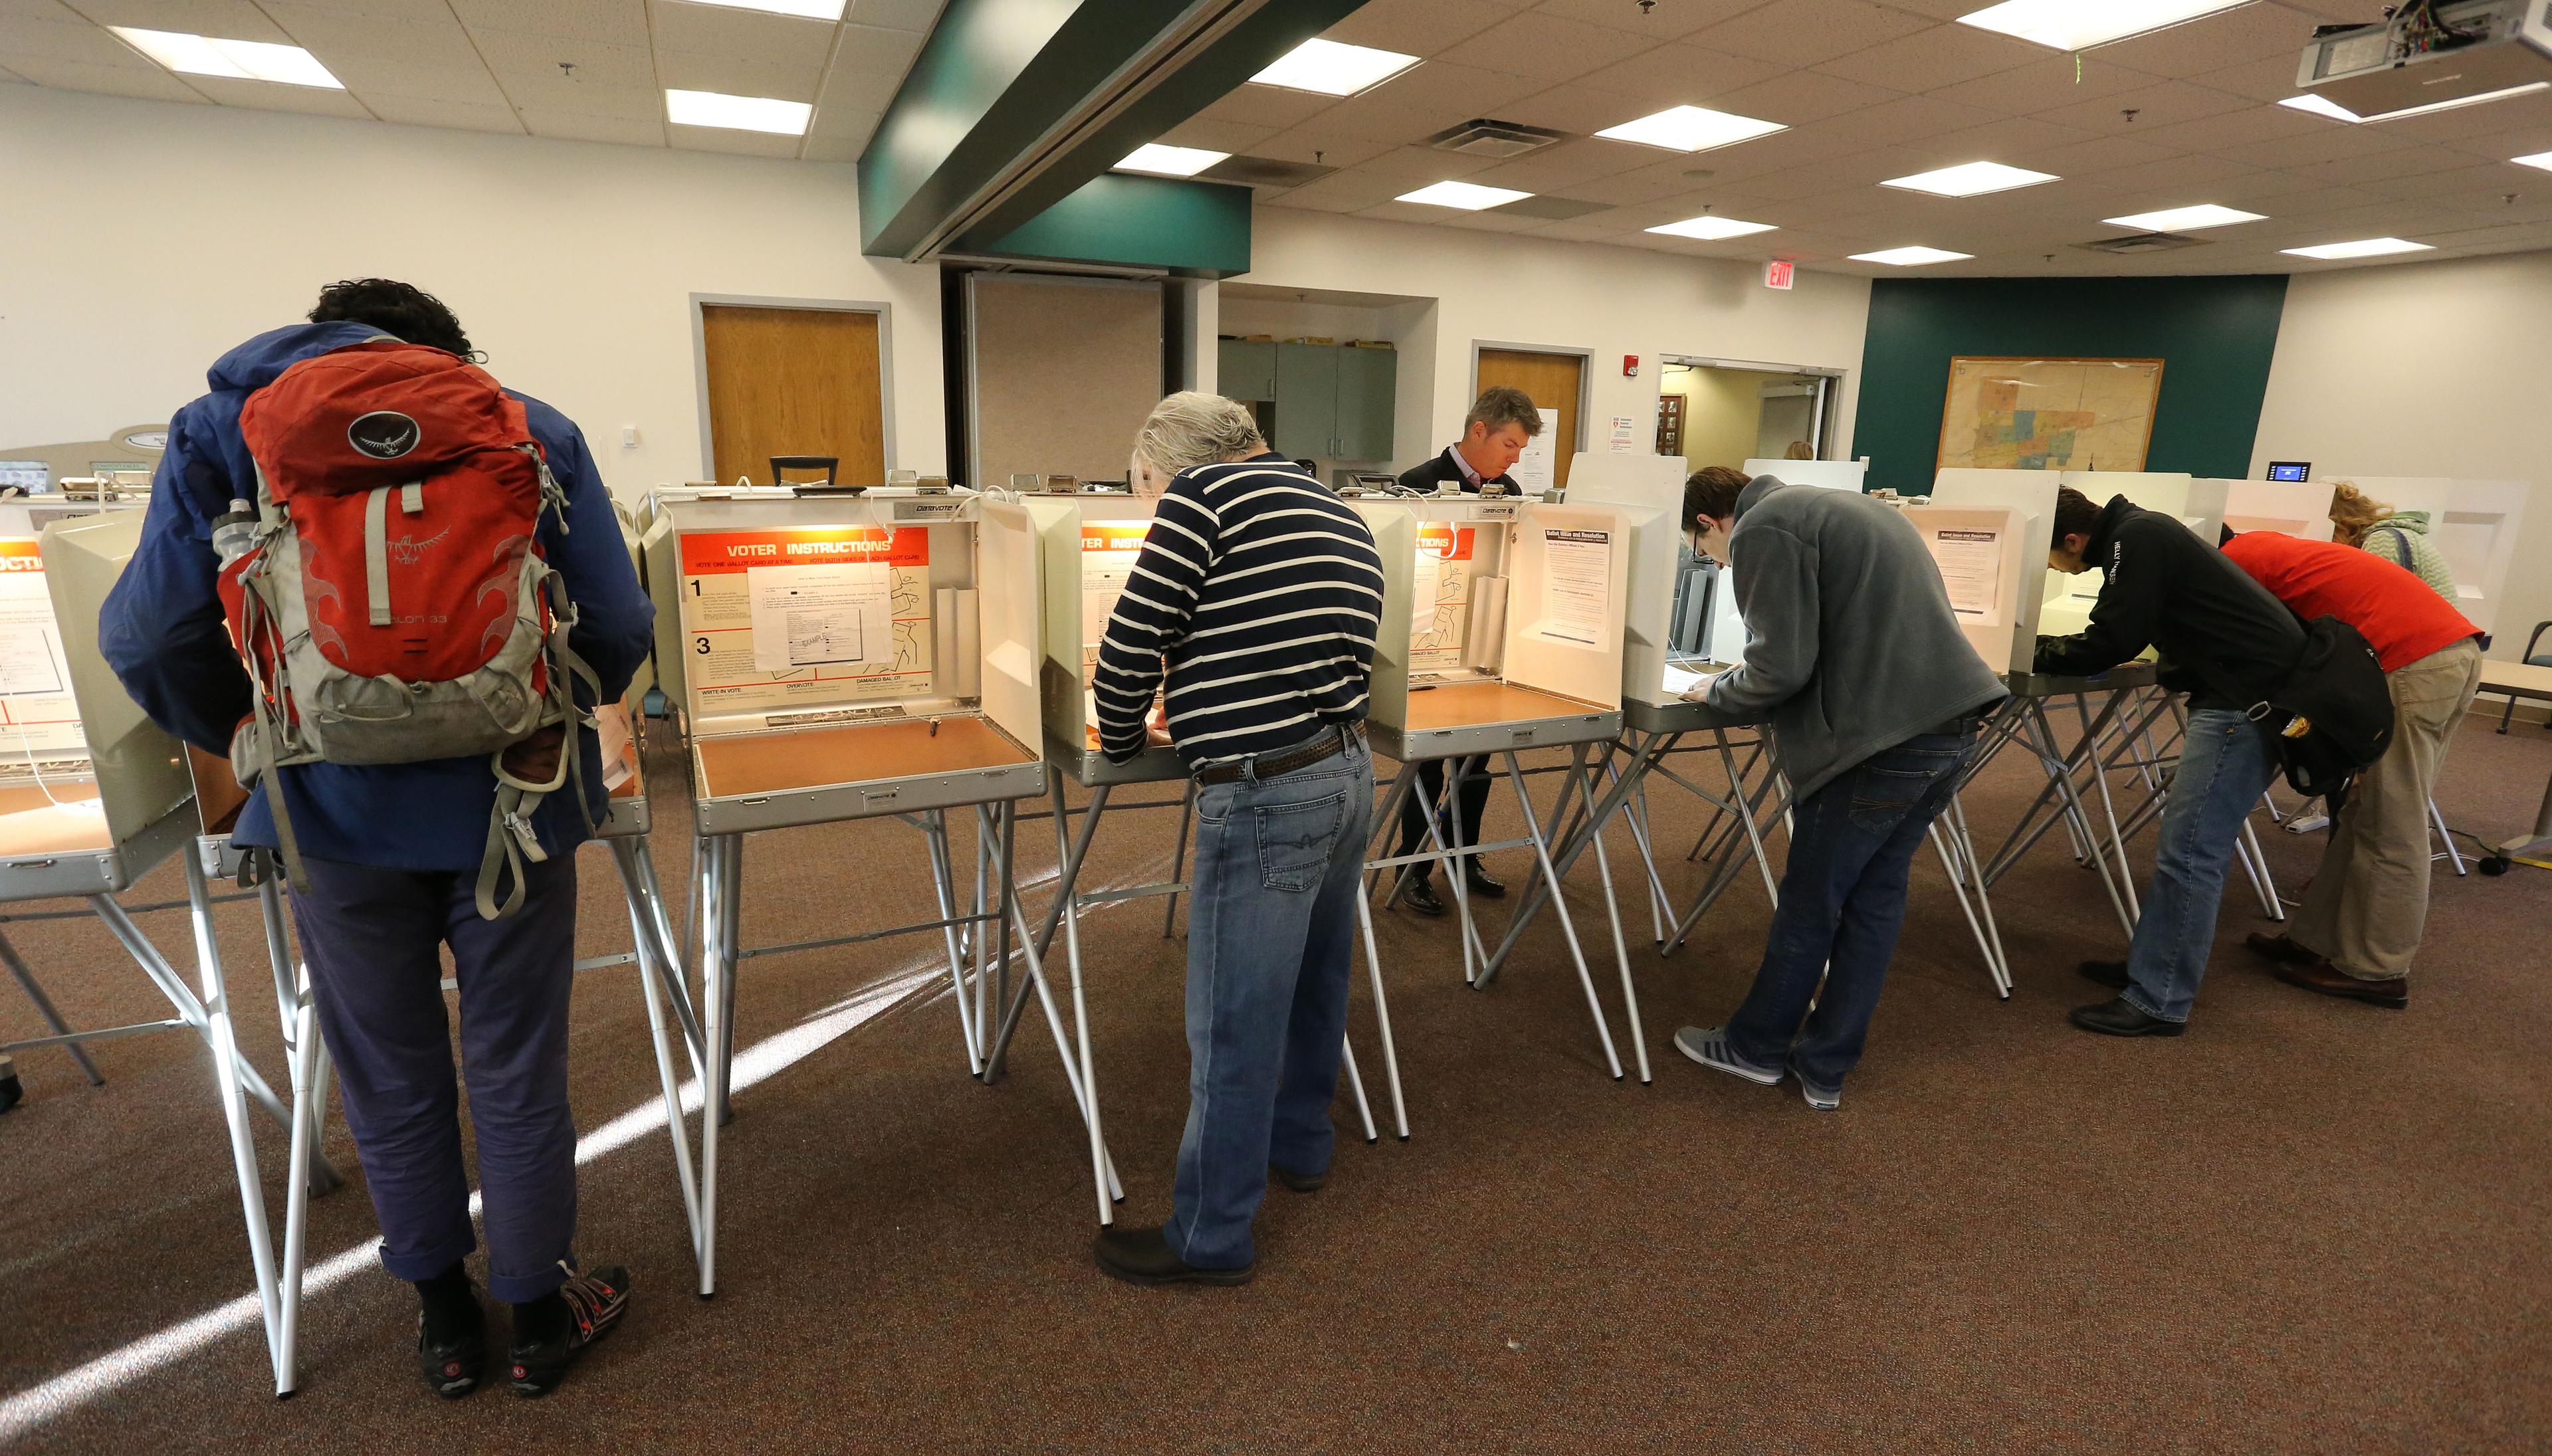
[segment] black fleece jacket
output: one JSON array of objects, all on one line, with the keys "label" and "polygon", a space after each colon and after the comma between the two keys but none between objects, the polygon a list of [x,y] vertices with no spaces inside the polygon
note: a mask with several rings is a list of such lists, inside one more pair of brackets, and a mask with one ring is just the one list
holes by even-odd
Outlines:
[{"label": "black fleece jacket", "polygon": [[2160,650],[2166,685],[2187,689],[2191,708],[2248,708],[2285,680],[2305,646],[2302,626],[2293,612],[2220,552],[2172,515],[2140,508],[2120,494],[2104,506],[2083,556],[2107,574],[2085,631],[2069,637],[2040,637],[2034,659],[2038,673],[2084,676],[2132,660],[2150,646]]}]

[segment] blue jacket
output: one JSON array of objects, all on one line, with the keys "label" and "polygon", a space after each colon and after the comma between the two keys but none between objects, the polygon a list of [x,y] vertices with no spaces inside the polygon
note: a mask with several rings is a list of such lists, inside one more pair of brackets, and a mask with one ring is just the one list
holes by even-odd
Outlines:
[{"label": "blue jacket", "polygon": [[[216,586],[219,563],[210,541],[211,523],[235,497],[255,499],[256,472],[238,424],[246,398],[299,361],[377,336],[379,331],[354,323],[300,324],[262,334],[224,355],[207,373],[210,391],[175,413],[137,551],[105,604],[100,623],[102,655],[152,720],[199,748],[227,757],[232,732],[251,706],[252,685],[226,632]],[[482,861],[496,784],[486,758],[473,757],[388,766],[303,765],[280,770],[300,850],[308,858],[413,871],[474,871]],[[621,696],[651,646],[653,606],[637,584],[606,490],[577,426],[546,404],[516,394],[568,499],[568,532],[544,519],[539,540],[581,612],[571,646],[598,676],[607,700]],[[564,853],[589,836],[575,794],[564,789],[543,801],[533,821],[544,848]],[[233,839],[242,846],[277,847],[266,797],[271,782],[261,786],[239,818]],[[591,734],[583,734],[579,766],[597,813],[603,804],[598,749]]]}]

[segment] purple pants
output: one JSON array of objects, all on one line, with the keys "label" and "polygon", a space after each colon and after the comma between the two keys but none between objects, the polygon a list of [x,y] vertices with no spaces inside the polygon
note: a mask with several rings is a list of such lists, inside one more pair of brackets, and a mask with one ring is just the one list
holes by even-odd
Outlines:
[{"label": "purple pants", "polygon": [[576,1135],[567,1092],[569,1016],[577,901],[575,856],[566,853],[527,868],[525,901],[513,916],[492,923],[478,918],[474,901],[475,873],[402,871],[308,859],[309,891],[289,896],[322,1027],[383,1236],[383,1265],[400,1280],[421,1281],[437,1275],[476,1249],[458,1115],[458,1095],[439,950],[451,945],[459,988],[462,1075],[468,1082],[488,1245],[488,1292],[506,1302],[530,1302],[565,1282],[577,1213]]}]

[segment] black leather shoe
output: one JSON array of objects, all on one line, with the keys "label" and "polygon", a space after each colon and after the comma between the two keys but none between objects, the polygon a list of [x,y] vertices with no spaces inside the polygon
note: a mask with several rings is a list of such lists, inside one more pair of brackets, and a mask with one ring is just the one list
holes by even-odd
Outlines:
[{"label": "black leather shoe", "polygon": [[1255,1263],[1234,1269],[1204,1269],[1189,1265],[1170,1249],[1160,1228],[1122,1229],[1114,1227],[1102,1230],[1093,1244],[1095,1260],[1102,1272],[1126,1283],[1149,1287],[1178,1283],[1194,1283],[1219,1286],[1237,1286],[1251,1281]]},{"label": "black leather shoe", "polygon": [[2120,961],[2086,960],[2077,964],[2077,972],[2082,978],[2095,984],[2115,989],[2124,989],[2130,983],[2126,962]]},{"label": "black leather shoe", "polygon": [[0,1112],[5,1112],[19,1103],[23,1096],[23,1089],[21,1079],[14,1074],[0,1078]]},{"label": "black leather shoe", "polygon": [[1493,899],[1503,898],[1507,892],[1505,884],[1493,877],[1474,860],[1466,870],[1466,887],[1470,893]]},{"label": "black leather shoe", "polygon": [[1307,1195],[1317,1193],[1325,1186],[1327,1179],[1326,1172],[1315,1174],[1298,1173],[1271,1162],[1269,1169],[1272,1178],[1281,1186],[1295,1193]]},{"label": "black leather shoe", "polygon": [[2151,1016],[2121,998],[2077,1008],[2069,1016],[2073,1024],[2084,1030],[2105,1035],[2125,1037],[2154,1036],[2180,1036],[2185,1030],[2184,1024]]},{"label": "black leather shoe", "polygon": [[1407,884],[1400,896],[1400,903],[1415,913],[1428,918],[1440,918],[1446,914],[1446,907],[1435,891],[1430,881],[1425,879],[1414,879]]}]

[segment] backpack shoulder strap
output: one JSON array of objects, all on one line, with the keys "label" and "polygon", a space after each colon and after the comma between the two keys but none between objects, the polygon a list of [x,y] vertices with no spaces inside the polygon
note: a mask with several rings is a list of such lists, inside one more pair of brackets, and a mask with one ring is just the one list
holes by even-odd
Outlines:
[{"label": "backpack shoulder strap", "polygon": [[2406,531],[2398,527],[2380,526],[2373,529],[2391,536],[2392,542],[2392,558],[2404,569],[2416,572],[2412,551]]}]

